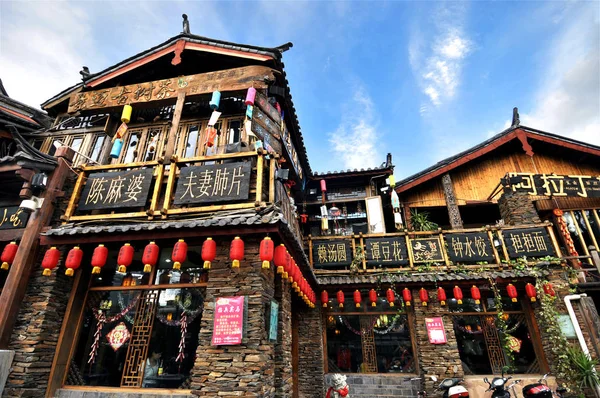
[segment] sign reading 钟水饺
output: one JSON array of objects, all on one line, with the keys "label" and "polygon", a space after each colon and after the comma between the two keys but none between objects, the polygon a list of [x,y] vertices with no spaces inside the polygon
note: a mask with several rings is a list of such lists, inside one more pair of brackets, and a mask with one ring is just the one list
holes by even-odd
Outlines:
[{"label": "sign reading \u949f\u6c34\u997a", "polygon": [[241,344],[243,339],[246,319],[246,296],[238,296],[236,297],[221,297],[216,299],[215,304],[212,340],[212,345],[236,345]]},{"label": "sign reading \u949f\u6c34\u997a", "polygon": [[422,262],[441,262],[445,260],[441,243],[439,237],[432,237],[430,238],[418,238],[410,240],[410,247],[412,254],[415,263]]},{"label": "sign reading \u949f\u6c34\u997a", "polygon": [[26,225],[30,214],[23,211],[17,206],[9,206],[7,207],[0,207],[0,230],[11,229],[17,229],[24,228]]},{"label": "sign reading \u949f\u6c34\u997a", "polygon": [[232,163],[213,165],[190,166],[181,168],[179,178],[176,187],[173,203],[176,205],[198,203],[210,203],[243,200],[248,199],[249,193],[251,174],[251,162],[237,162]]},{"label": "sign reading \u949f\u6c34\u997a", "polygon": [[351,242],[348,240],[329,240],[313,241],[313,263],[315,267],[324,267],[345,266],[351,264],[352,258]]},{"label": "sign reading \u949f\u6c34\u997a", "polygon": [[449,259],[454,262],[468,262],[491,261],[495,259],[491,243],[487,233],[455,233],[443,235],[446,241]]},{"label": "sign reading \u949f\u6c34\u997a", "polygon": [[569,197],[581,197],[600,198],[600,176],[564,175],[544,174],[522,173],[508,173],[505,185],[507,190],[515,192],[522,192],[534,196]]},{"label": "sign reading \u949f\u6c34\u997a", "polygon": [[144,207],[147,201],[153,176],[153,169],[149,168],[145,169],[131,170],[113,172],[109,172],[93,173],[88,176],[79,201],[78,210],[92,210],[121,208]]},{"label": "sign reading \u949f\u6c34\u997a", "polygon": [[405,265],[409,263],[405,236],[394,236],[396,237],[378,238],[369,238],[365,239],[365,258],[368,266],[392,266]]},{"label": "sign reading \u949f\u6c34\u997a", "polygon": [[503,230],[502,232],[505,244],[507,248],[510,258],[529,257],[542,257],[551,255],[555,255],[552,243],[546,229],[541,227],[536,228],[518,229]]}]

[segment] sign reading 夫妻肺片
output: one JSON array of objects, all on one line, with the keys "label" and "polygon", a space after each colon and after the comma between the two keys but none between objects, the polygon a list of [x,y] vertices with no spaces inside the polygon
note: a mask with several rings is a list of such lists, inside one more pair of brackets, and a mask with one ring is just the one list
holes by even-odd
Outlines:
[{"label": "sign reading \u592b\u59bb\u80ba\u7247", "polygon": [[153,174],[153,169],[149,169],[130,170],[114,172],[93,173],[89,175],[82,192],[78,206],[78,210],[91,210],[121,208],[144,207],[147,201]]},{"label": "sign reading \u592b\u59bb\u80ba\u7247", "polygon": [[506,189],[515,192],[523,192],[533,196],[570,197],[589,197],[600,198],[600,176],[562,175],[525,173],[508,173],[506,184]]}]

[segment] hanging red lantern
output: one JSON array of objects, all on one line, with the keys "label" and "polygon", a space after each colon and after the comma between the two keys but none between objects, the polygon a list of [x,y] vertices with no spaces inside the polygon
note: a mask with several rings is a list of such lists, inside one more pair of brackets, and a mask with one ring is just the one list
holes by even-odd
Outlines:
[{"label": "hanging red lantern", "polygon": [[471,288],[471,295],[474,300],[475,300],[475,304],[478,305],[480,304],[481,294],[479,288],[474,285]]},{"label": "hanging red lantern", "polygon": [[201,256],[204,262],[203,267],[205,269],[210,269],[212,261],[214,261],[216,257],[216,242],[209,236],[203,243],[202,247]]},{"label": "hanging red lantern", "polygon": [[145,273],[149,273],[152,271],[152,267],[156,265],[159,257],[159,247],[152,241],[145,247],[142,258],[142,263],[144,263],[144,267],[143,272]]},{"label": "hanging red lantern", "polygon": [[15,241],[13,241],[6,245],[0,257],[0,261],[2,261],[1,268],[3,270],[8,270],[10,266],[13,262],[16,256],[18,250],[18,246]]},{"label": "hanging red lantern", "polygon": [[326,182],[323,178],[321,181],[320,179],[320,187],[322,192],[325,193],[327,191]]},{"label": "hanging red lantern", "polygon": [[293,282],[292,273],[292,262],[293,260],[291,256],[287,250],[286,249],[285,254],[284,270],[282,276],[282,277],[290,282],[290,283]]},{"label": "hanging red lantern", "polygon": [[100,274],[102,268],[106,263],[108,256],[108,249],[103,244],[99,244],[94,250],[91,261],[92,268],[92,274]]},{"label": "hanging red lantern", "polygon": [[553,297],[557,296],[556,295],[556,294],[551,283],[548,282],[543,285],[543,287],[544,293]]},{"label": "hanging red lantern", "polygon": [[270,237],[266,237],[261,241],[260,248],[260,258],[262,262],[262,269],[266,269],[270,268],[270,263],[273,259],[274,253],[274,244]]},{"label": "hanging red lantern", "polygon": [[240,262],[244,257],[244,241],[237,235],[231,243],[230,248],[230,258],[232,261],[232,268],[239,268]]},{"label": "hanging red lantern", "polygon": [[300,220],[302,224],[306,224],[308,220],[308,214],[301,214],[300,216]]},{"label": "hanging red lantern", "polygon": [[359,290],[355,290],[353,297],[356,308],[360,308],[360,305],[362,301],[362,297],[360,292]]},{"label": "hanging red lantern", "polygon": [[427,306],[429,301],[429,296],[427,290],[423,288],[421,288],[419,292],[419,297],[422,303],[422,306]]},{"label": "hanging red lantern", "polygon": [[[282,244],[281,244],[274,249],[274,261],[275,265],[277,268],[277,274],[283,274],[287,261],[286,253],[287,251],[284,245]],[[285,275],[283,278],[286,279]]]},{"label": "hanging red lantern", "polygon": [[325,290],[324,289],[321,293],[321,300],[323,308],[327,308],[328,303],[329,299],[328,292]]},{"label": "hanging red lantern", "polygon": [[50,276],[53,269],[57,266],[60,259],[60,251],[56,247],[52,247],[47,250],[42,261],[42,267],[44,268],[43,273],[44,276]]},{"label": "hanging red lantern", "polygon": [[291,263],[289,275],[289,279],[292,283],[292,287],[297,291],[298,287],[298,283],[300,279],[301,273],[299,270],[295,261],[292,257],[291,259]]},{"label": "hanging red lantern", "polygon": [[339,307],[342,308],[344,307],[345,298],[344,293],[340,290],[339,292],[338,290],[336,297],[337,295],[337,300],[339,304]]},{"label": "hanging red lantern", "polygon": [[518,295],[517,290],[514,285],[510,284],[507,287],[507,292],[509,297],[511,298],[512,302],[517,302],[517,299]]},{"label": "hanging red lantern", "polygon": [[374,307],[377,305],[378,297],[377,292],[373,289],[372,288],[369,292],[369,299],[371,303],[371,306]]},{"label": "hanging red lantern", "polygon": [[67,257],[65,261],[65,267],[67,268],[64,275],[70,276],[74,276],[74,271],[80,267],[83,257],[83,251],[76,245],[74,248],[69,251]]},{"label": "hanging red lantern", "polygon": [[412,296],[411,292],[408,288],[404,288],[402,294],[404,302],[405,302],[406,306],[411,306]]},{"label": "hanging red lantern", "polygon": [[390,307],[394,307],[395,305],[395,295],[394,291],[390,288],[386,291],[386,296],[387,300],[389,303]]},{"label": "hanging red lantern", "polygon": [[127,242],[119,251],[117,260],[118,268],[118,272],[122,273],[126,273],[126,268],[130,265],[133,260],[134,252],[134,248]]},{"label": "hanging red lantern", "polygon": [[455,286],[453,290],[454,297],[459,305],[462,304],[463,294],[461,289],[457,286]]},{"label": "hanging red lantern", "polygon": [[437,294],[437,299],[441,306],[445,306],[447,298],[445,290],[441,287],[438,287]]},{"label": "hanging red lantern", "polygon": [[537,294],[535,286],[534,287],[531,283],[527,283],[525,287],[525,290],[527,295],[530,299],[531,302],[535,302]]},{"label": "hanging red lantern", "polygon": [[172,252],[173,270],[180,270],[181,264],[185,261],[187,257],[188,245],[183,239],[179,239],[175,244]]}]

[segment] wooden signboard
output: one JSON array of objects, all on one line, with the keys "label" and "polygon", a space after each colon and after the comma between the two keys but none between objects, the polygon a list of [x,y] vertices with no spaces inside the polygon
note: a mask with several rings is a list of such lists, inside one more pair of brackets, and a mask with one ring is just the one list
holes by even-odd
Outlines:
[{"label": "wooden signboard", "polygon": [[[270,104],[267,97],[266,97],[261,93],[257,91],[255,98],[255,104],[254,113],[258,108],[264,112],[271,118],[273,122],[279,126],[281,126],[281,116],[275,107]],[[281,128],[279,127],[278,131]]]},{"label": "wooden signboard", "polygon": [[469,262],[490,261],[495,260],[491,242],[487,233],[455,233],[451,234],[445,235],[449,257],[451,261],[458,262]]},{"label": "wooden signboard", "polygon": [[143,207],[146,205],[152,179],[153,175],[153,169],[143,169],[115,172],[93,173],[89,175],[79,201],[78,210],[92,210],[122,208]]},{"label": "wooden signboard", "polygon": [[271,149],[277,153],[281,154],[283,153],[283,149],[281,145],[281,142],[266,129],[254,116],[255,112],[253,110],[252,115],[252,123],[250,128],[255,135],[262,141],[265,148],[271,147]]},{"label": "wooden signboard", "polygon": [[365,239],[365,258],[368,266],[377,266],[381,265],[386,266],[392,266],[405,265],[409,263],[408,255],[407,251],[406,240],[404,236],[395,236],[397,237],[377,238],[369,238]]},{"label": "wooden signboard", "polygon": [[350,265],[352,260],[351,241],[339,239],[341,240],[333,240],[313,241],[313,262],[315,267],[330,267]]},{"label": "wooden signboard", "polygon": [[188,95],[206,94],[215,91],[231,91],[242,90],[252,86],[256,88],[266,88],[265,81],[274,81],[274,71],[266,66],[248,66],[239,68],[193,75],[176,77],[155,81],[91,91],[76,93],[70,97],[68,111],[69,113],[86,110],[115,107],[127,104],[134,105],[140,103],[176,98],[178,91],[183,91]]},{"label": "wooden signboard", "polygon": [[249,196],[249,192],[251,175],[251,162],[238,162],[236,163],[213,165],[191,166],[181,168],[175,192],[174,201],[175,205],[198,203],[210,203],[241,200],[247,200]]},{"label": "wooden signboard", "polygon": [[0,207],[0,230],[13,229],[18,229],[25,228],[30,214],[21,210],[18,206],[10,206],[8,207]]},{"label": "wooden signboard", "polygon": [[521,173],[509,173],[506,183],[507,189],[516,192],[523,192],[533,196],[570,197],[581,197],[600,198],[600,176],[562,175],[543,174]]},{"label": "wooden signboard", "polygon": [[292,142],[290,133],[284,123],[282,131],[282,140],[287,152],[289,158],[297,175],[301,180],[303,177],[303,172],[298,156],[297,152]]},{"label": "wooden signboard", "polygon": [[415,263],[432,262],[440,262],[444,261],[443,249],[439,237],[432,237],[430,238],[419,238],[410,240],[410,249]]},{"label": "wooden signboard", "polygon": [[502,233],[510,258],[529,257],[543,257],[555,254],[553,248],[550,238],[545,228],[530,228],[528,229],[515,229],[502,231]]}]

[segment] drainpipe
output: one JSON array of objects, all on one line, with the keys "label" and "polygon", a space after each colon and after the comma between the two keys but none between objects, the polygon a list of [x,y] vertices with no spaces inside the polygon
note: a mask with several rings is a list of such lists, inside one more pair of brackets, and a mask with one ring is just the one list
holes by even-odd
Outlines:
[{"label": "drainpipe", "polygon": [[[573,308],[571,301],[574,300],[578,300],[588,296],[584,293],[582,294],[576,294],[568,295],[564,297],[564,301],[568,312],[575,330],[575,332],[582,350],[586,356],[591,357],[580,327]],[[600,385],[595,387],[597,397],[600,397]],[[595,367],[592,372],[596,373]]]}]

